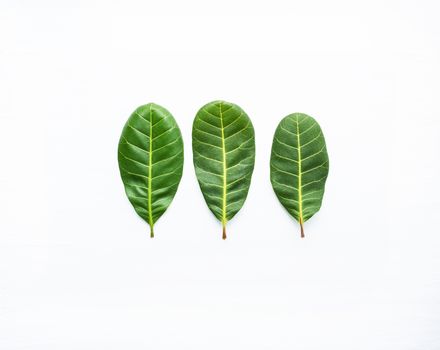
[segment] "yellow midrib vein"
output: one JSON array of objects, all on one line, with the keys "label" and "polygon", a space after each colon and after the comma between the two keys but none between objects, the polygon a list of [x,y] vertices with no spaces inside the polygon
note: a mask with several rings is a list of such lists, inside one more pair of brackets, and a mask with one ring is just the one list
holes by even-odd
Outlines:
[{"label": "yellow midrib vein", "polygon": [[221,101],[219,105],[219,109],[221,128],[222,152],[223,166],[223,193],[222,200],[223,198],[222,209],[222,220],[223,230],[225,230],[226,220],[226,205],[227,197],[226,199],[227,190],[226,192],[227,176],[226,158],[225,141],[224,131],[223,118],[222,109],[222,105]]},{"label": "yellow midrib vein", "polygon": [[150,105],[149,122],[150,123],[149,128],[149,156],[148,177],[148,203],[149,223],[151,231],[151,236],[153,239],[154,235],[152,211],[152,153],[153,135],[153,131],[152,110],[152,105]]},{"label": "yellow midrib vein", "polygon": [[298,192],[299,214],[299,221],[301,228],[301,236],[304,237],[302,224],[303,224],[302,200],[302,174],[301,153],[301,145],[300,141],[299,122],[299,118],[297,115],[296,122],[296,126],[297,146],[298,166]]}]

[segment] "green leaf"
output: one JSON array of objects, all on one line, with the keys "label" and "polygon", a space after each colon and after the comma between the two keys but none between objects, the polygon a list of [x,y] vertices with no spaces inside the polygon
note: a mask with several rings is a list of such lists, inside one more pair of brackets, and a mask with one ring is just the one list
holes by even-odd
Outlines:
[{"label": "green leaf", "polygon": [[301,224],[301,237],[304,237],[303,223],[309,219],[320,209],[323,197],[329,169],[329,161],[324,136],[318,123],[311,117],[305,114],[293,113],[282,119],[277,128],[273,140],[270,164],[270,177],[273,188],[279,200],[288,212],[292,216]]},{"label": "green leaf", "polygon": [[151,237],[154,237],[154,225],[166,210],[170,204],[176,192],[181,179],[183,166],[183,143],[180,130],[173,116],[164,108],[156,104],[151,103],[137,108],[129,118],[123,129],[118,148],[118,158],[121,177],[125,187],[125,191],[129,200],[138,214],[150,225]]},{"label": "green leaf", "polygon": [[223,229],[223,239],[226,239],[226,223],[233,218],[243,205],[248,193],[255,160],[255,145],[254,128],[247,114],[237,105],[223,101],[214,101],[203,106],[198,112],[194,120],[192,134],[193,158],[196,174],[202,193],[209,208],[217,219],[221,221]]}]

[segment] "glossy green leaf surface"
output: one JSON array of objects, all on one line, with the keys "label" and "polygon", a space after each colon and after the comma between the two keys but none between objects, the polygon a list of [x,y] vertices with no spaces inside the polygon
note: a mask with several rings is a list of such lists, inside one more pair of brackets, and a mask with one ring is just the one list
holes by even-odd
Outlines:
[{"label": "glossy green leaf surface", "polygon": [[329,161],[324,136],[318,123],[310,116],[300,113],[294,113],[282,119],[277,128],[273,140],[270,164],[270,177],[273,188],[279,200],[288,212],[292,216],[301,224],[301,236],[304,237],[303,223],[309,219],[320,209],[323,197],[329,169]]},{"label": "glossy green leaf surface", "polygon": [[226,239],[226,223],[233,218],[243,205],[247,196],[254,167],[255,155],[255,142],[254,129],[250,119],[240,107],[232,103],[221,101],[215,101],[205,105],[198,111],[193,124],[192,136],[193,158],[196,174],[202,193],[209,208],[217,219],[221,221],[223,229],[223,239]]},{"label": "glossy green leaf surface", "polygon": [[176,192],[181,179],[183,167],[183,143],[180,130],[173,116],[164,107],[151,103],[138,107],[130,116],[123,129],[118,148],[118,158],[121,177],[125,187],[125,191],[129,200],[138,214],[150,225],[151,237],[154,237],[154,225],[166,210],[170,204]]}]

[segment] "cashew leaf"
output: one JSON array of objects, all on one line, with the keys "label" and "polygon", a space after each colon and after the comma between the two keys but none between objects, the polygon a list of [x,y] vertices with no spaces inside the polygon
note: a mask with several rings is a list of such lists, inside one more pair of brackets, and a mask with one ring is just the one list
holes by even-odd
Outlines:
[{"label": "cashew leaf", "polygon": [[214,101],[203,106],[198,112],[194,120],[192,134],[193,158],[196,175],[205,200],[209,208],[218,220],[222,223],[223,233],[222,237],[226,240],[226,223],[233,218],[242,207],[246,199],[248,192],[254,167],[255,155],[255,142],[254,129],[251,121],[245,112],[235,104],[223,101]]},{"label": "cashew leaf", "polygon": [[277,128],[273,140],[270,164],[270,177],[273,188],[278,199],[288,212],[292,216],[299,222],[301,229],[301,237],[304,237],[303,223],[309,219],[320,209],[325,189],[325,184],[329,169],[329,161],[324,136],[318,123],[310,116],[300,113],[293,113],[282,119]]},{"label": "cashew leaf", "polygon": [[125,187],[126,194],[138,215],[150,225],[150,236],[154,238],[154,225],[167,209],[174,197],[181,179],[183,167],[183,142],[180,130],[173,116],[164,108],[156,104],[151,103],[139,107],[131,114],[123,129],[118,148],[118,160],[121,177]]}]

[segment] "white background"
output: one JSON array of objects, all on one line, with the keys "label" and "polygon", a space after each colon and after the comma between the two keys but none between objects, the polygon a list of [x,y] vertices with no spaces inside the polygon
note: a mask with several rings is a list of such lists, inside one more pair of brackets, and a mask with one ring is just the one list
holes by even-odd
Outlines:
[{"label": "white background", "polygon": [[[440,7],[436,1],[195,1],[0,1],[0,349],[131,349],[237,349],[440,350],[440,196],[439,183],[440,118]],[[228,240],[221,241],[221,226],[207,209],[195,178],[191,149],[191,125],[198,107],[217,98],[239,104],[251,117],[256,131],[256,164],[248,199],[239,214],[228,225]],[[124,123],[135,107],[152,101],[172,111],[181,128],[185,144],[184,175],[175,199],[155,227],[156,239],[150,239],[148,225],[138,218],[125,196],[117,165],[117,143]],[[322,210],[305,225],[306,238],[301,240],[298,224],[290,218],[274,196],[269,180],[269,157],[273,133],[280,119],[291,112],[305,112],[315,117],[324,129],[330,158],[330,170]]]}]

